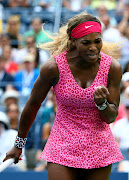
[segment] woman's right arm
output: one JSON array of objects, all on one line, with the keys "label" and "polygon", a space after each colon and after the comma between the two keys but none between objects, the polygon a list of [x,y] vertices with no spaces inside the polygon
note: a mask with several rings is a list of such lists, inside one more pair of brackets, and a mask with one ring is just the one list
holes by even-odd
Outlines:
[{"label": "woman's right arm", "polygon": [[[43,66],[41,68],[39,77],[37,79],[33,87],[32,91],[28,100],[22,112],[20,120],[18,132],[18,136],[22,138],[26,138],[29,130],[31,126],[35,119],[37,113],[42,103],[53,84],[57,83],[59,76],[58,68],[54,59],[55,58],[53,58],[44,63]],[[4,161],[10,158],[14,158],[15,159],[15,163],[17,163],[22,152],[22,150],[21,149],[14,146],[7,154],[4,160]]]}]

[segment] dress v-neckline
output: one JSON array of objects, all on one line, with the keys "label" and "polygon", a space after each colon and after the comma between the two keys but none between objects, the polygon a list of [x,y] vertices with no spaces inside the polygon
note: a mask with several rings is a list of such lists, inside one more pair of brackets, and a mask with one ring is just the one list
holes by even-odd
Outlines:
[{"label": "dress v-neckline", "polygon": [[[97,73],[94,79],[94,80],[91,85],[85,88],[83,88],[76,82],[74,75],[72,73],[71,69],[70,68],[69,64],[68,64],[67,56],[66,56],[67,51],[64,52],[65,60],[66,60],[66,64],[71,75],[71,77],[72,77],[73,81],[76,84],[76,86],[78,86],[80,89],[84,90],[84,91],[92,87],[95,83],[100,71],[101,63],[102,62],[102,54],[101,54],[101,60],[100,60],[99,68]],[[101,52],[100,53],[101,53]]]}]

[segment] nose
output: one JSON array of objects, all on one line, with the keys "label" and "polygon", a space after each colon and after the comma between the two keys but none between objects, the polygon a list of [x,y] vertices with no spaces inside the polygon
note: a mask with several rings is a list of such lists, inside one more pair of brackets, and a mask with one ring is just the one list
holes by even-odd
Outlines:
[{"label": "nose", "polygon": [[97,48],[95,44],[91,44],[89,48],[89,50],[93,52],[97,50]]}]

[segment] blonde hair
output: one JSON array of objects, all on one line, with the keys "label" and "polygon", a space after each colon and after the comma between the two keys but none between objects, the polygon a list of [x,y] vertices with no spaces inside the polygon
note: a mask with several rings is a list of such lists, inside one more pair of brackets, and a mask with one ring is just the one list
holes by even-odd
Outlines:
[{"label": "blonde hair", "polygon": [[[59,33],[55,33],[54,36],[51,36],[46,33],[43,28],[43,32],[53,41],[42,44],[38,44],[38,48],[44,49],[48,51],[50,51],[51,56],[57,55],[63,52],[64,51],[69,50],[73,48],[73,46],[71,42],[71,38],[70,34],[73,28],[77,26],[79,24],[88,21],[93,21],[97,22],[101,24],[101,22],[95,17],[89,14],[86,14],[86,12],[82,12],[84,13],[81,13],[68,20],[68,23],[60,28],[59,31]],[[116,59],[119,59],[120,57],[120,44],[122,43],[115,43],[103,42],[103,46],[101,50],[102,52],[111,56]]]},{"label": "blonde hair", "polygon": [[[9,17],[6,28],[6,32],[11,34],[16,37],[18,36],[20,25],[20,16],[18,15],[13,15]],[[16,23],[15,27],[16,28],[12,30],[14,31],[11,30],[10,25],[11,22],[15,22]]]}]

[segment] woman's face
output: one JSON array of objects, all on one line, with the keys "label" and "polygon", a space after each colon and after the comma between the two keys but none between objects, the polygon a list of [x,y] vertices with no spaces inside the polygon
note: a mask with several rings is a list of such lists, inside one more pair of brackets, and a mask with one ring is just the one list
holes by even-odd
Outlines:
[{"label": "woman's face", "polygon": [[3,55],[6,60],[9,60],[11,55],[11,47],[9,46],[4,46],[3,51]]},{"label": "woman's face", "polygon": [[16,21],[13,20],[12,19],[9,23],[10,30],[16,29],[16,28],[18,24]]},{"label": "woman's face", "polygon": [[95,63],[98,59],[100,55],[100,53],[102,46],[102,40],[101,35],[102,34],[94,32],[96,33],[91,33],[83,37],[76,39],[73,40],[73,44],[76,48],[77,53],[79,58],[83,60],[88,63]]}]

